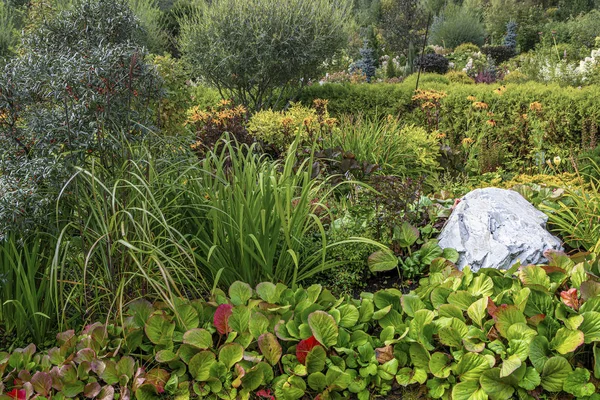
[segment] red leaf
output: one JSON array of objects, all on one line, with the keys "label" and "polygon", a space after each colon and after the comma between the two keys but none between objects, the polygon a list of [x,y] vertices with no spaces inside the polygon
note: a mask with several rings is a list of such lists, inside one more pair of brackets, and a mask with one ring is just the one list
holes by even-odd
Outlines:
[{"label": "red leaf", "polygon": [[498,308],[494,303],[491,298],[488,297],[488,303],[487,310],[490,316],[495,319],[497,308]]},{"label": "red leaf", "polygon": [[527,319],[528,323],[529,323],[534,326],[538,326],[545,318],[546,316],[543,314],[539,314],[532,316],[533,317]]},{"label": "red leaf", "polygon": [[213,322],[215,327],[219,333],[219,334],[224,335],[231,331],[231,330],[228,324],[229,317],[232,315],[232,306],[228,304],[222,304],[217,307],[214,315]]},{"label": "red leaf", "polygon": [[255,393],[255,395],[262,398],[266,398],[270,400],[276,400],[276,399],[272,394],[271,390],[269,389],[261,389]]},{"label": "red leaf", "polygon": [[572,308],[577,311],[579,307],[579,302],[577,294],[577,290],[576,288],[572,288],[567,291],[562,291],[560,294],[562,302],[566,305]]},{"label": "red leaf", "polygon": [[26,390],[20,389],[14,389],[10,392],[6,394],[11,398],[18,400],[26,400]]},{"label": "red leaf", "polygon": [[301,340],[296,347],[296,356],[298,360],[301,364],[305,364],[306,356],[314,347],[320,345],[314,336],[312,336],[304,340]]}]

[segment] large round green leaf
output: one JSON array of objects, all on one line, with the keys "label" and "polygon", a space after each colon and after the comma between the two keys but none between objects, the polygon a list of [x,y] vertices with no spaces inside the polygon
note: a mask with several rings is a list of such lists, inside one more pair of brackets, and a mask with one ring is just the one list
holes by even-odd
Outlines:
[{"label": "large round green leaf", "polygon": [[338,327],[333,317],[324,311],[315,311],[308,316],[308,323],[313,335],[321,344],[327,348],[333,346],[337,343],[338,335]]},{"label": "large round green leaf", "polygon": [[212,352],[208,351],[203,351],[193,356],[190,360],[188,365],[190,374],[195,380],[202,382],[208,380],[210,376],[210,370],[215,362],[215,356]]},{"label": "large round green leaf", "polygon": [[146,322],[145,327],[145,332],[150,341],[154,344],[169,347],[173,345],[173,335],[175,328],[175,323],[167,318],[165,314],[161,313],[152,315]]},{"label": "large round green leaf", "polygon": [[592,311],[588,311],[581,314],[583,321],[579,328],[584,334],[584,339],[587,344],[595,342],[600,342],[600,312]]},{"label": "large round green leaf", "polygon": [[529,358],[531,362],[535,368],[538,372],[542,372],[544,365],[549,358],[550,353],[548,340],[543,336],[536,336],[532,341],[530,347]]},{"label": "large round green leaf", "polygon": [[236,343],[230,343],[221,347],[219,354],[219,361],[222,362],[229,370],[236,363],[242,360],[243,356],[244,348],[240,344]]},{"label": "large round green leaf", "polygon": [[564,357],[556,356],[547,360],[543,368],[541,376],[541,384],[544,389],[550,392],[559,392],[563,390],[563,386],[568,376],[572,371],[571,365],[569,363]]},{"label": "large round green leaf", "polygon": [[199,349],[203,350],[208,349],[213,347],[213,341],[211,333],[204,329],[196,328],[188,331],[183,335],[183,343],[187,344]]},{"label": "large round green leaf", "polygon": [[487,400],[488,396],[480,385],[479,380],[471,380],[462,382],[455,385],[452,390],[452,400]]},{"label": "large round green leaf", "polygon": [[240,305],[245,305],[252,295],[252,290],[251,286],[246,283],[238,281],[235,281],[230,285],[229,290],[229,296],[233,305],[237,306]]},{"label": "large round green leaf", "polygon": [[501,370],[498,368],[493,368],[482,373],[479,381],[483,389],[492,400],[501,400],[510,399],[516,389],[509,383],[508,378],[501,378]]},{"label": "large round green leaf", "polygon": [[572,394],[577,397],[583,397],[590,396],[595,393],[595,387],[593,383],[589,383],[590,377],[590,372],[586,369],[581,368],[577,368],[570,373],[565,381],[563,386],[563,390],[568,393]]},{"label": "large round green leaf", "polygon": [[567,354],[576,350],[580,346],[584,343],[584,332],[577,330],[572,330],[565,328],[560,328],[557,332],[555,336],[550,343],[550,348],[555,350],[561,354]]}]

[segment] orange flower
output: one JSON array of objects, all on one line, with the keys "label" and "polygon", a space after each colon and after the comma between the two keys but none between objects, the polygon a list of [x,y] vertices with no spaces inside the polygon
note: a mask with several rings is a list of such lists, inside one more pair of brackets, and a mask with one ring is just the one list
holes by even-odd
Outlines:
[{"label": "orange flower", "polygon": [[467,137],[462,140],[462,144],[465,146],[467,146],[473,143],[474,143],[474,139],[470,138]]},{"label": "orange flower", "polygon": [[474,102],[473,105],[474,108],[479,109],[488,109],[489,107],[487,103],[483,102]]},{"label": "orange flower", "polygon": [[542,111],[542,104],[539,102],[536,101],[531,103],[529,108],[530,108],[531,111],[535,111],[539,112]]},{"label": "orange flower", "polygon": [[486,121],[487,125],[492,126],[492,127],[496,126],[496,121],[495,121],[492,119]]}]

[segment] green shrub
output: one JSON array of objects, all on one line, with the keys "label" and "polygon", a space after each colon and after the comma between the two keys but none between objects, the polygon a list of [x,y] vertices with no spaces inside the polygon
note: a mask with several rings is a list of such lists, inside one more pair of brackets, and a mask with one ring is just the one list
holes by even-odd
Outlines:
[{"label": "green shrub", "polygon": [[477,15],[466,7],[462,7],[451,5],[446,7],[445,11],[441,16],[435,17],[431,29],[431,33],[430,42],[437,45],[441,45],[448,48],[455,48],[464,43],[472,43],[479,46],[483,45],[485,33],[484,27]]},{"label": "green shrub", "polygon": [[480,50],[479,46],[476,45],[472,43],[462,43],[453,50],[453,53],[457,55],[470,55],[470,54],[479,52]]},{"label": "green shrub", "polygon": [[168,38],[161,21],[163,13],[159,7],[158,0],[128,0],[129,5],[138,19],[145,32],[145,44],[150,52],[156,54],[161,54],[168,48]]},{"label": "green shrub", "polygon": [[15,34],[14,12],[11,6],[4,2],[0,2],[0,61],[5,57],[12,55],[13,47],[17,43],[17,38]]},{"label": "green shrub", "polygon": [[[144,135],[153,124],[153,116],[148,107],[160,97],[158,86],[159,80],[154,71],[145,62],[142,44],[143,32],[137,19],[126,3],[119,0],[84,0],[61,12],[53,19],[46,20],[25,36],[18,56],[11,60],[0,72],[0,134],[5,138],[0,165],[0,232],[4,234],[7,229],[21,229],[41,224],[52,227],[55,223],[48,223],[49,214],[54,213],[56,197],[77,166],[81,167],[94,160],[108,167],[119,164],[124,155],[121,140],[134,140]],[[73,210],[61,210],[68,214]]]},{"label": "green shrub", "polygon": [[[312,105],[315,99],[328,99],[328,110],[334,116],[339,116],[345,114],[363,114],[370,117],[376,117],[402,114],[410,110],[410,100],[416,81],[416,76],[411,80],[406,80],[401,84],[390,84],[376,83],[368,85],[354,84],[328,84],[307,86],[299,96],[299,100],[305,105]],[[412,81],[412,88],[409,88],[410,84]]]},{"label": "green shrub", "polygon": [[183,23],[180,43],[182,51],[200,76],[227,96],[249,108],[257,110],[280,106],[288,100],[288,96],[309,79],[319,77],[324,62],[330,59],[347,43],[346,24],[350,10],[348,1],[314,0],[309,4],[302,0],[288,0],[276,2],[268,0],[218,0],[203,4],[200,11]]},{"label": "green shrub", "polygon": [[447,58],[440,54],[432,53],[419,56],[415,61],[415,67],[419,69],[424,72],[429,72],[441,74],[445,74],[448,70],[449,66],[449,62]]},{"label": "green shrub", "polygon": [[498,65],[506,61],[515,56],[515,49],[507,46],[482,46],[482,52],[492,59]]},{"label": "green shrub", "polygon": [[328,136],[338,122],[334,119],[330,118],[327,109],[327,102],[322,102],[317,99],[315,102],[316,108],[303,107],[300,103],[292,103],[289,109],[285,111],[264,110],[254,114],[248,124],[248,130],[253,137],[260,142],[265,150],[279,154],[285,153],[292,143],[298,139],[300,146],[310,146]]},{"label": "green shrub", "polygon": [[502,80],[503,83],[510,84],[508,83],[517,84],[524,83],[530,80],[528,76],[521,72],[517,70],[513,71],[508,72],[510,73],[505,74]]},{"label": "green shrub", "polygon": [[[594,100],[599,90],[597,86],[575,88],[529,82],[522,84],[508,84],[505,89],[487,85],[444,84],[438,81],[431,82],[427,76],[422,76],[419,84],[420,88],[442,91],[448,95],[441,99],[441,107],[437,112],[437,123],[430,124],[426,112],[412,98],[416,83],[416,76],[411,75],[401,83],[392,85],[380,84],[369,85],[363,89],[358,85],[326,85],[309,87],[301,96],[304,104],[308,104],[315,98],[327,99],[331,114],[336,117],[345,114],[358,114],[362,111],[365,116],[383,118],[390,114],[401,118],[403,122],[441,131],[445,137],[444,144],[446,149],[462,151],[462,139],[475,140],[484,137],[490,144],[494,142],[507,144],[509,151],[503,168],[516,171],[526,166],[545,165],[545,158],[540,164],[536,158],[543,155],[548,158],[564,154],[555,154],[558,148],[561,152],[589,147],[591,142],[590,129],[600,113],[599,105]],[[536,101],[542,105],[541,113],[532,113],[529,106]],[[475,108],[474,102],[484,103],[486,108]],[[447,82],[448,77],[436,75]],[[465,165],[464,160],[459,163]]]},{"label": "green shrub", "polygon": [[340,147],[345,151],[352,153],[357,160],[378,165],[380,172],[385,175],[395,175],[405,177],[418,177],[425,174],[434,180],[439,166],[437,160],[439,153],[439,143],[434,134],[427,133],[423,128],[411,126],[404,126],[399,120],[392,118],[381,120],[359,116],[358,117],[346,116],[341,119],[339,128],[334,130],[330,136],[325,138],[323,147]]},{"label": "green shrub", "polygon": [[458,83],[470,85],[475,83],[476,82],[472,78],[468,76],[466,72],[453,70],[445,74],[445,77],[452,83]]},{"label": "green shrub", "polygon": [[419,385],[421,394],[433,398],[469,399],[475,393],[484,398],[506,399],[534,392],[541,396],[569,396],[596,399],[597,381],[590,377],[598,374],[600,309],[599,283],[586,272],[598,273],[596,260],[586,255],[572,260],[560,253],[551,253],[549,265],[515,266],[509,270],[458,271],[454,264],[443,258],[432,259],[429,276],[416,291],[404,295],[396,288],[361,294],[360,298],[337,298],[317,284],[304,289],[266,282],[255,286],[233,281],[227,293],[216,289],[208,300],[177,301],[176,314],[159,303],[154,305],[143,300],[132,303],[121,324],[89,324],[78,336],[73,330],[57,335],[57,347],[37,355],[35,345],[1,354],[3,392],[14,398],[28,390],[58,400],[84,393],[127,393],[139,398],[157,398],[161,396],[248,398],[263,395],[279,399],[324,396],[337,399],[348,398],[393,397],[400,387]]}]

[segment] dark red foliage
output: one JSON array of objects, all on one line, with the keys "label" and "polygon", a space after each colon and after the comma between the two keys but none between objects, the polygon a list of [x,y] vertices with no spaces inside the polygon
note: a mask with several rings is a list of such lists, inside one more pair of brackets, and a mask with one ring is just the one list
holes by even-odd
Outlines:
[{"label": "dark red foliage", "polygon": [[231,330],[228,324],[228,320],[232,313],[232,306],[229,304],[222,304],[218,306],[215,312],[213,320],[214,325],[217,330],[219,334],[224,335],[230,332]]},{"label": "dark red foliage", "polygon": [[306,359],[306,355],[316,346],[320,345],[314,336],[312,336],[304,340],[301,340],[296,347],[296,356],[298,360],[301,364],[305,364]]}]

